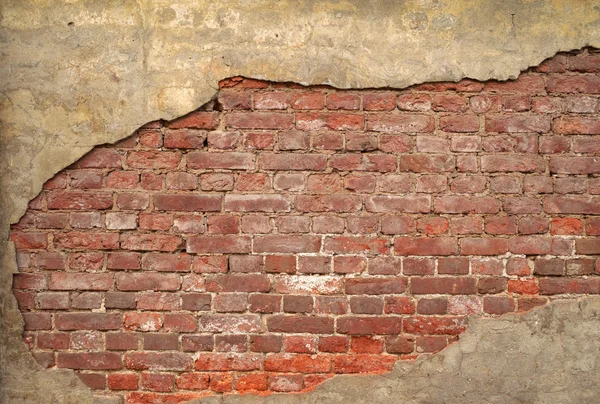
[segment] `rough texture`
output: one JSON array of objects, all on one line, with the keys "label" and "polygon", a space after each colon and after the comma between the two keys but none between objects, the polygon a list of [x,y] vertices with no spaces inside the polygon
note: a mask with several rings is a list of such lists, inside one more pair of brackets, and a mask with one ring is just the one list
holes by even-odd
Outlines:
[{"label": "rough texture", "polygon": [[595,403],[600,392],[596,377],[600,362],[600,345],[596,342],[600,335],[600,299],[591,298],[581,301],[556,301],[548,306],[524,315],[506,315],[496,319],[473,319],[459,342],[436,355],[410,364],[399,362],[391,373],[379,376],[339,376],[325,383],[313,392],[297,396],[273,395],[265,398],[246,396],[225,396],[221,398],[207,398],[196,402],[207,403],[279,403],[346,403],[349,396],[356,403],[524,403]]},{"label": "rough texture", "polygon": [[168,123],[152,122],[117,144],[98,147],[47,182],[12,232],[20,273],[14,276],[14,292],[25,319],[25,339],[42,367],[71,369],[98,395],[123,395],[127,403],[182,401],[211,394],[294,392],[307,391],[337,374],[387,372],[396,362],[443,350],[467,328],[467,315],[496,316],[546,304],[550,298],[600,294],[600,224],[598,123],[600,55],[594,48],[571,55],[560,54],[509,82],[467,80],[417,85],[404,90],[339,90],[236,78],[223,80],[216,101],[189,115]]},{"label": "rough texture", "polygon": [[[585,45],[599,46],[599,10],[594,1],[563,2],[484,2],[473,8],[471,3],[424,1],[391,5],[387,2],[281,3],[267,7],[255,2],[213,4],[196,2],[171,6],[166,2],[125,2],[105,4],[95,1],[68,2],[4,1],[1,6],[2,87],[0,106],[2,146],[1,188],[12,190],[1,194],[1,240],[8,239],[9,224],[17,221],[45,181],[97,144],[121,139],[146,122],[183,115],[213,97],[218,80],[235,74],[306,83],[329,83],[343,87],[402,86],[428,80],[458,79],[465,76],[479,79],[515,77],[521,70],[563,50],[577,49]],[[10,289],[12,273],[17,271],[12,245],[3,242],[1,250],[1,340],[2,398],[9,402],[84,402],[92,396],[69,371],[40,372],[21,341],[22,321]]]}]

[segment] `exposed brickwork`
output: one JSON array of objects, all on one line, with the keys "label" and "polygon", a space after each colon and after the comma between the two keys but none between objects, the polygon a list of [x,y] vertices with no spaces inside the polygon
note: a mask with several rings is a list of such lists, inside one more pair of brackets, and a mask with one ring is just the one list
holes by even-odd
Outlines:
[{"label": "exposed brickwork", "polygon": [[308,87],[235,78],[222,81],[217,104],[169,123],[152,122],[118,144],[99,147],[49,181],[10,236],[18,250],[19,273],[14,276],[14,291],[25,319],[25,340],[43,366],[74,369],[97,394],[123,394],[128,402],[179,402],[211,394],[307,391],[337,373],[388,372],[397,360],[440,351],[466,330],[468,315],[492,316],[529,310],[553,298],[600,293],[600,55],[586,52],[575,55],[559,55],[511,82],[428,83],[403,90],[337,91],[328,87]]}]

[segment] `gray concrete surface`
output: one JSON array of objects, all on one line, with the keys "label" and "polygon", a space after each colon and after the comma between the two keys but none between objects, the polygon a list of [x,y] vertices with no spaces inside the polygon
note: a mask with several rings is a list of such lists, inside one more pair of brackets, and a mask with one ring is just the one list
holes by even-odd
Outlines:
[{"label": "gray concrete surface", "polygon": [[[0,5],[0,199],[0,399],[6,403],[92,403],[91,394],[70,371],[42,371],[21,341],[22,320],[11,291],[12,275],[16,270],[13,248],[7,241],[10,223],[16,222],[46,180],[97,145],[122,139],[146,122],[180,116],[202,105],[215,96],[218,80],[235,75],[308,84],[330,84],[341,88],[400,87],[428,81],[457,80],[466,77],[482,80],[515,78],[521,70],[536,65],[557,52],[600,45],[600,3],[590,0],[545,1],[483,0],[478,2],[446,0],[377,1],[355,0],[268,1],[146,0],[102,1],[94,0],[3,0]],[[331,403],[340,395],[353,395],[351,388],[341,384],[339,394],[331,393]],[[518,328],[506,331],[504,338],[523,339]],[[557,369],[542,368],[549,380],[555,377]],[[443,391],[447,387],[428,384],[426,391]],[[374,390],[371,397],[382,397],[388,389]],[[406,374],[394,373],[394,377],[402,384]],[[424,387],[427,383],[417,378],[409,382]],[[340,378],[340,383],[354,384],[353,379]],[[566,386],[563,394],[579,395]]]},{"label": "gray concrete surface", "polygon": [[551,404],[575,404],[598,403],[600,390],[600,297],[577,300],[555,301],[547,306],[523,315],[511,314],[493,319],[471,319],[468,329],[457,342],[436,355],[421,359],[414,363],[398,362],[394,370],[388,374],[375,376],[339,376],[324,383],[312,392],[302,395],[273,395],[265,398],[248,396],[228,396],[207,398],[196,402],[204,404],[262,404],[323,403],[418,404],[429,403],[484,404],[538,403]]}]

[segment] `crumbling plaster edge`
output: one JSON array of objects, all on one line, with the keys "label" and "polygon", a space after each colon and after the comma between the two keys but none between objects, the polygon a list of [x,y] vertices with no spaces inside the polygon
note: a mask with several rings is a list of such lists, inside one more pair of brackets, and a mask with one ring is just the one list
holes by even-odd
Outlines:
[{"label": "crumbling plaster edge", "polygon": [[[12,206],[3,207],[3,212],[9,212],[10,216],[1,220],[5,225],[0,230],[1,239],[0,246],[0,265],[2,265],[1,277],[8,280],[0,294],[0,304],[6,315],[0,328],[0,337],[5,337],[8,341],[0,347],[0,395],[2,398],[3,380],[10,366],[5,366],[6,358],[4,351],[10,345],[11,347],[20,346],[19,355],[28,355],[27,365],[65,381],[65,384],[77,389],[84,398],[91,399],[91,391],[75,376],[74,371],[66,369],[45,370],[34,361],[30,351],[20,338],[23,332],[23,319],[17,307],[16,300],[12,292],[12,274],[17,273],[15,249],[13,243],[7,240],[11,225],[17,222],[27,210],[28,202],[40,193],[45,182],[63,169],[76,161],[98,145],[115,143],[128,137],[138,128],[148,122],[159,120],[169,121],[193,111],[166,110],[149,118],[144,118],[126,127],[117,127],[117,135],[112,142],[99,142],[77,147],[77,154],[66,161],[62,161],[59,169],[41,173],[37,172],[31,174],[32,186],[17,198],[18,203]],[[206,82],[206,87],[197,92],[197,109],[214,99],[219,93],[218,82],[223,79],[240,75],[250,78],[275,82],[294,82],[305,86],[318,85],[326,85],[342,89],[375,89],[396,88],[388,82],[381,86],[338,86],[335,80],[320,82],[308,80],[292,80],[288,77],[281,77],[273,75],[249,74],[239,71],[215,78],[210,82]],[[423,356],[413,362],[398,362],[393,373],[372,376],[340,375],[326,381],[314,391],[318,391],[324,385],[330,386],[339,378],[354,378],[358,377],[379,378],[389,378],[403,375],[416,369],[431,361],[440,361],[460,346],[462,341],[474,334],[473,328],[481,321],[495,321],[499,318],[482,318],[475,316],[469,318],[469,324],[466,332],[462,334],[458,342],[450,346],[440,354]],[[524,71],[561,52],[567,52],[587,47],[600,47],[600,42],[583,42],[580,47],[559,48],[554,52],[549,52],[539,55],[533,55],[531,60],[522,63],[522,68],[507,71],[505,75],[491,75],[480,77],[463,75],[459,77],[448,77],[446,81],[457,82],[465,78],[482,81],[515,79]],[[200,401],[189,402],[215,403],[228,401],[223,398],[229,396],[212,396]],[[412,82],[407,86],[429,82],[427,79]],[[534,310],[540,310],[559,302],[552,299],[546,306]],[[501,317],[519,317],[522,313],[511,313]],[[589,297],[577,299],[580,304],[584,301],[598,299]],[[276,394],[273,396],[295,397],[289,394]],[[41,158],[38,154],[35,158]]]}]

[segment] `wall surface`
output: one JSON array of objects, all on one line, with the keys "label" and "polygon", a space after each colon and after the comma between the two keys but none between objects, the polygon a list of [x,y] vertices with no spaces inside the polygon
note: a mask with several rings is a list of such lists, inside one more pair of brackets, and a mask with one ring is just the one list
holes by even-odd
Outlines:
[{"label": "wall surface", "polygon": [[[162,118],[169,119],[189,113],[213,97],[220,79],[236,75],[307,84],[331,84],[342,88],[401,87],[427,81],[456,80],[465,77],[481,80],[514,78],[521,71],[559,52],[600,45],[600,10],[595,1],[478,2],[477,7],[465,2],[419,1],[392,4],[388,2],[271,2],[181,3],[152,1],[122,2],[72,1],[67,2],[5,1],[0,6],[2,63],[1,122],[2,149],[1,240],[8,240],[9,224],[17,222],[25,212],[28,201],[38,194],[43,183],[96,145],[122,139],[147,122]],[[41,371],[21,339],[23,323],[11,290],[12,274],[17,271],[13,244],[3,241],[2,252],[1,334],[0,353],[2,373],[2,399],[8,402],[92,402],[90,391],[69,370]],[[544,389],[532,387],[539,395]]]}]

